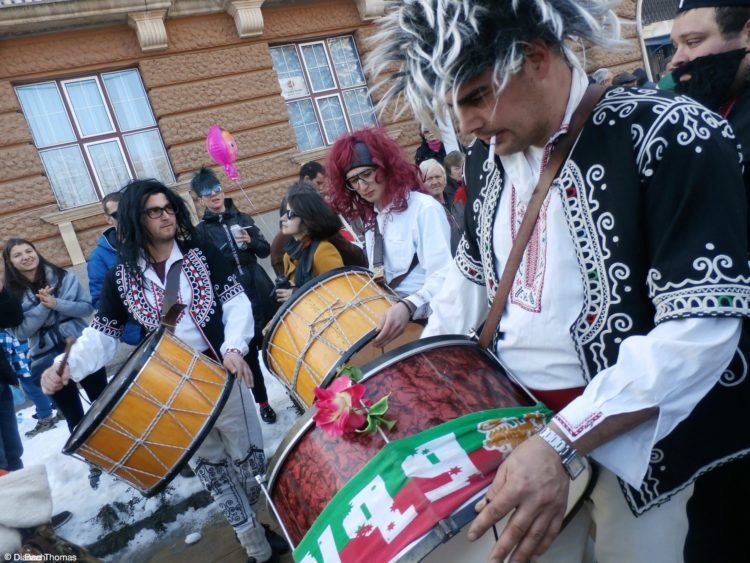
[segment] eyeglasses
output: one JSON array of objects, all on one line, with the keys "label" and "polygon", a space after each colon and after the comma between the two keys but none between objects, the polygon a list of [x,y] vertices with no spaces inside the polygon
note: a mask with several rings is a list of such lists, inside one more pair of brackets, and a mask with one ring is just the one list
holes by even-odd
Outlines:
[{"label": "eyeglasses", "polygon": [[288,209],[288,210],[282,213],[281,212],[280,218],[282,219],[287,216],[288,220],[292,220],[301,216],[299,215],[292,211],[292,210]]},{"label": "eyeglasses", "polygon": [[209,197],[215,194],[221,193],[222,192],[222,188],[221,186],[217,184],[211,188],[207,188],[200,191],[200,196],[203,197]]},{"label": "eyeglasses", "polygon": [[165,211],[169,215],[174,215],[176,211],[172,204],[168,204],[163,207],[153,207],[145,209],[143,212],[148,218],[153,219],[157,219],[161,218]]},{"label": "eyeglasses", "polygon": [[376,169],[374,168],[370,168],[354,176],[345,179],[345,187],[351,191],[357,191],[361,181],[366,187],[370,185],[374,180]]}]

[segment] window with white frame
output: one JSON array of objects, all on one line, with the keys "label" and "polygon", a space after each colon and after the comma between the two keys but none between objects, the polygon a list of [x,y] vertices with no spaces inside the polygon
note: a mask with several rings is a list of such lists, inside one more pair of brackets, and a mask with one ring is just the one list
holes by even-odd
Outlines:
[{"label": "window with white frame", "polygon": [[23,112],[30,126],[34,140],[60,208],[66,209],[99,201],[105,195],[120,188],[132,178],[155,178],[167,184],[173,183],[175,179],[159,130],[138,71],[129,69],[69,79],[47,81],[40,83],[16,86],[15,90]]},{"label": "window with white frame", "polygon": [[291,123],[295,133],[299,150],[308,151],[331,145],[340,136],[347,132],[378,124],[353,36],[348,35],[314,41],[271,47],[272,62],[280,83],[282,95],[286,101]]}]

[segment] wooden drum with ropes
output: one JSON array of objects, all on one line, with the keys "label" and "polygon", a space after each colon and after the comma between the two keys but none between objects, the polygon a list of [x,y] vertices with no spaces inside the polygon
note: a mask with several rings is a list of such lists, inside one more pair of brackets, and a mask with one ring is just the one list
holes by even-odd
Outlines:
[{"label": "wooden drum with ropes", "polygon": [[398,302],[398,298],[378,285],[369,269],[345,267],[333,270],[312,280],[297,290],[291,299],[282,306],[272,321],[264,342],[263,355],[266,365],[287,387],[300,403],[310,407],[314,398],[313,390],[317,386],[326,386],[335,375],[337,368],[347,363],[360,366],[381,356],[384,352],[418,339],[423,329],[419,324],[409,323],[404,333],[384,348],[376,348],[370,343],[377,334],[376,328],[380,320],[389,308]]},{"label": "wooden drum with ropes", "polygon": [[142,343],[118,372],[78,425],[63,449],[64,453],[80,458],[125,481],[148,497],[162,491],[198,448],[220,413],[230,393],[233,379],[220,364],[188,346],[162,327]]}]

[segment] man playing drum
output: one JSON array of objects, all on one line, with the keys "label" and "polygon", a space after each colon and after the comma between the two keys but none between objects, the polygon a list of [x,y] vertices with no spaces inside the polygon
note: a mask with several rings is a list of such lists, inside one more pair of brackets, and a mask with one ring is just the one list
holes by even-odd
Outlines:
[{"label": "man playing drum", "polygon": [[[547,194],[515,277],[491,348],[515,376],[558,413],[544,430],[518,447],[501,467],[468,534],[475,539],[507,514],[513,514],[489,557],[494,561],[539,559],[579,562],[594,520],[597,561],[681,561],[687,526],[686,507],[695,477],[748,450],[750,434],[742,417],[750,396],[742,318],[750,313],[744,190],[733,133],[725,121],[689,99],[655,91],[614,88],[605,92],[585,122],[581,133]],[[467,189],[466,232],[440,291],[431,301],[433,311],[424,335],[471,331],[485,319],[534,189],[556,143],[563,137],[587,88],[587,78],[570,45],[589,42],[606,47],[616,45],[617,20],[608,3],[597,0],[401,0],[387,16],[370,57],[390,87],[383,102],[403,95],[423,124],[447,119],[452,109],[463,134],[478,137],[468,149],[465,169]],[[589,503],[559,536],[570,478],[577,474],[581,455],[589,455],[601,471]],[[596,100],[594,89],[585,99]]]},{"label": "man playing drum", "polygon": [[112,360],[129,315],[149,333],[160,327],[167,277],[173,264],[179,273],[178,302],[187,306],[177,319],[173,334],[187,344],[222,362],[225,368],[238,379],[221,414],[189,463],[233,527],[251,562],[273,560],[286,545],[281,538],[264,529],[256,518],[254,507],[261,493],[254,477],[265,470],[265,458],[260,427],[252,398],[239,384],[240,379],[252,387],[252,375],[243,358],[253,334],[253,320],[251,305],[242,288],[215,248],[199,244],[185,204],[181,198],[156,180],[136,180],[126,186],[119,206],[118,247],[122,261],[107,273],[102,288],[99,307],[92,321],[72,348],[68,362],[61,377],[56,374],[60,359],[42,375],[42,387],[48,394],[63,387],[71,379],[79,381]]},{"label": "man playing drum", "polygon": [[348,219],[360,219],[365,226],[365,245],[370,268],[398,293],[402,300],[389,309],[377,327],[379,332],[372,344],[382,347],[402,333],[410,319],[425,319],[429,314],[429,303],[442,284],[448,266],[451,260],[449,223],[441,206],[435,199],[423,192],[416,167],[405,158],[399,145],[387,135],[383,129],[371,128],[341,136],[331,148],[327,163],[330,185],[327,197],[333,209]]}]

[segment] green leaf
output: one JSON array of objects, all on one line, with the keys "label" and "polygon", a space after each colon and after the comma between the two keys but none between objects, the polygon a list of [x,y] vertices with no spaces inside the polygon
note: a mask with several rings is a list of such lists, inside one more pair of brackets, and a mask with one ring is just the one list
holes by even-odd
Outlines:
[{"label": "green leaf", "polygon": [[345,364],[339,368],[337,374],[339,376],[345,376],[350,378],[354,383],[358,383],[362,379],[363,375],[361,369],[353,365]]},{"label": "green leaf", "polygon": [[356,430],[356,432],[361,433],[371,433],[375,432],[377,427],[377,423],[375,419],[371,416],[367,416],[367,424],[365,428]]},{"label": "green leaf", "polygon": [[392,420],[383,418],[379,418],[379,421],[386,426],[386,428],[390,431],[393,429],[397,422],[396,418]]},{"label": "green leaf", "polygon": [[368,408],[368,414],[375,416],[380,416],[384,415],[387,411],[389,407],[388,403],[389,395],[386,395],[380,399]]}]

